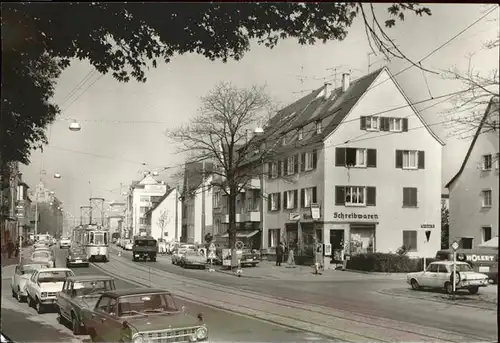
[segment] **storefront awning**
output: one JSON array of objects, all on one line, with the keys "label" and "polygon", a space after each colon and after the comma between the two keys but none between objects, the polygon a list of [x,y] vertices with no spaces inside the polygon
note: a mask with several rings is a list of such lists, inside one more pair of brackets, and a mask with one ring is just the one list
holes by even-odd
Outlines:
[{"label": "storefront awning", "polygon": [[477,246],[480,247],[486,247],[497,248],[498,250],[499,245],[499,241],[498,236],[497,236]]},{"label": "storefront awning", "polygon": [[[236,233],[236,237],[239,238],[248,238],[252,237],[258,233],[259,231],[260,230],[256,230],[252,231],[240,231]],[[225,234],[220,237],[224,238],[228,238],[229,237],[228,233]]]}]

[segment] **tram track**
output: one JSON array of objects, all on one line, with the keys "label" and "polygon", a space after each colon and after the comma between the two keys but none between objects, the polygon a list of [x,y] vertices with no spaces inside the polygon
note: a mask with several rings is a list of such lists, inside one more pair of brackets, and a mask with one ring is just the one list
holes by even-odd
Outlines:
[{"label": "tram track", "polygon": [[[229,286],[223,286],[208,282],[169,273],[154,267],[143,265],[111,256],[111,263],[116,264],[116,270],[111,271],[98,265],[93,264],[104,272],[109,273],[118,278],[125,279],[116,271],[121,269],[125,271],[131,267],[146,274],[141,276],[133,275],[138,281],[137,284],[148,287],[152,284],[158,284],[158,277],[163,282],[174,282],[173,287],[179,290],[175,293],[186,300],[199,302],[213,307],[247,315],[259,319],[325,336],[335,338],[341,337],[343,341],[359,342],[364,341],[368,342],[415,341],[444,341],[448,342],[481,341],[487,342],[484,337],[474,336],[400,322],[393,320],[343,311],[339,311],[322,306],[313,306],[309,304],[285,298],[271,297],[251,291],[242,291]],[[223,298],[233,297],[236,302],[231,302],[220,299],[214,301],[221,292]],[[249,302],[257,307],[260,303],[260,309],[242,304]],[[190,288],[197,288],[199,292],[189,291]],[[342,312],[342,315],[335,314],[331,311]],[[291,311],[292,315],[282,313]],[[130,274],[125,281],[130,281]],[[301,312],[301,319],[296,315]],[[428,334],[431,329],[433,334]],[[199,295],[204,293],[204,297]]]}]

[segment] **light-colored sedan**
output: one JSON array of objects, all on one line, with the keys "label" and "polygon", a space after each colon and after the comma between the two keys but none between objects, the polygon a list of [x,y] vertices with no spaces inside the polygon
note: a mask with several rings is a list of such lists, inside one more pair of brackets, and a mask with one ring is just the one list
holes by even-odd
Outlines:
[{"label": "light-colored sedan", "polygon": [[30,279],[33,272],[39,269],[46,268],[51,268],[53,264],[44,262],[33,262],[29,261],[16,266],[15,272],[12,277],[11,282],[12,296],[16,298],[20,303],[26,300],[27,293],[25,288],[28,280]]},{"label": "light-colored sedan", "polygon": [[125,243],[123,248],[125,249],[123,250],[129,251],[133,250],[133,243],[130,241],[129,241]]},{"label": "light-colored sedan", "polygon": [[41,262],[50,263],[54,268],[55,266],[55,258],[51,252],[49,251],[43,250],[39,250],[34,252],[30,255],[29,260],[33,262]]},{"label": "light-colored sedan", "polygon": [[480,287],[486,287],[489,283],[488,276],[481,273],[475,272],[469,264],[465,262],[456,262],[456,276],[453,277],[453,261],[440,261],[436,262],[432,262],[425,271],[421,272],[407,273],[407,282],[411,285],[412,289],[416,290],[423,288],[445,289],[448,294],[453,293],[453,280],[455,283],[455,290],[462,289],[467,289],[472,294],[476,294]]},{"label": "light-colored sedan", "polygon": [[205,255],[201,252],[197,251],[187,250],[185,254],[180,258],[179,265],[185,268],[198,268],[205,269],[207,264],[207,259]]},{"label": "light-colored sedan", "polygon": [[42,248],[49,248],[50,246],[49,242],[45,241],[39,241],[35,243],[34,243],[32,247],[33,250],[36,250]]},{"label": "light-colored sedan", "polygon": [[180,262],[182,257],[182,256],[189,250],[185,248],[178,248],[178,249],[173,251],[172,256],[172,264],[176,265]]}]

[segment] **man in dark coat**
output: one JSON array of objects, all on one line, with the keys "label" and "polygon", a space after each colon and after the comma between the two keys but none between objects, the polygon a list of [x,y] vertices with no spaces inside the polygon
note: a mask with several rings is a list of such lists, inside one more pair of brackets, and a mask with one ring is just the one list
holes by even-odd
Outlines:
[{"label": "man in dark coat", "polygon": [[15,246],[11,239],[10,238],[7,244],[8,258],[11,258],[12,256],[12,254],[14,250]]},{"label": "man in dark coat", "polygon": [[283,260],[284,248],[283,243],[280,243],[276,248],[276,266],[281,266],[281,264]]}]

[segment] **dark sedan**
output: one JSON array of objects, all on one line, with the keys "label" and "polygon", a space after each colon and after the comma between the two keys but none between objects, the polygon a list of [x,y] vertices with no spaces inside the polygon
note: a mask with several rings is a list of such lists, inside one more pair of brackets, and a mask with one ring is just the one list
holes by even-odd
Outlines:
[{"label": "dark sedan", "polygon": [[85,248],[81,247],[76,247],[74,248],[70,248],[66,261],[66,267],[68,268],[76,266],[80,266],[89,267],[89,262]]}]

